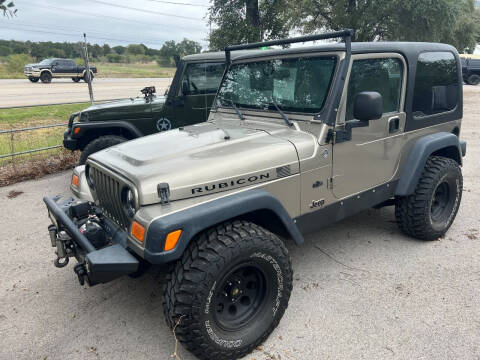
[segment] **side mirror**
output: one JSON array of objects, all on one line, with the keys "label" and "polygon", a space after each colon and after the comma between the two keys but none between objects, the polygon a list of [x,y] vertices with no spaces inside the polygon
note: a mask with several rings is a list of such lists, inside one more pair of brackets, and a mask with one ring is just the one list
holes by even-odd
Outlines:
[{"label": "side mirror", "polygon": [[366,122],[372,120],[376,120],[381,118],[383,113],[383,102],[382,95],[377,92],[371,92],[367,91],[365,92],[361,92],[357,94],[354,101],[354,105],[353,114],[355,119]]}]

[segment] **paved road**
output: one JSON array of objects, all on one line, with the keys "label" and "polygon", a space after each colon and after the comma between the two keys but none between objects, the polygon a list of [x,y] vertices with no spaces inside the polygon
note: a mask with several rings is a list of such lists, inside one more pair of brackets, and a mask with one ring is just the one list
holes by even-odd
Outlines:
[{"label": "paved road", "polygon": [[[75,83],[69,79],[53,79],[51,84],[32,83],[26,79],[2,79],[0,82],[0,108],[20,106],[51,104],[74,102],[85,102],[89,101],[88,85],[84,82]],[[133,97],[141,96],[140,90],[147,86],[155,86],[157,90],[157,94],[163,94],[171,81],[171,78],[142,78],[114,79],[96,78],[93,83],[94,97],[96,101]]]},{"label": "paved road", "polygon": [[[462,137],[469,142],[463,171],[465,190],[457,219],[444,239],[432,242],[416,241],[400,234],[394,222],[393,209],[369,210],[307,237],[304,245],[297,247],[289,245],[294,267],[294,287],[289,307],[279,326],[260,350],[248,356],[247,360],[386,359],[480,359],[480,182],[480,139],[479,135],[480,87],[466,87],[466,103]],[[70,174],[66,172],[34,181],[29,181],[0,189],[0,261],[2,273],[0,277],[0,359],[169,359],[175,347],[174,339],[164,322],[161,297],[162,276],[155,268],[139,279],[124,278],[108,284],[85,288],[79,287],[71,264],[65,269],[57,269],[52,266],[53,254],[46,229],[48,222],[41,198],[44,194],[67,194]],[[193,360],[192,356],[180,347],[181,360]],[[6,197],[12,190],[24,192],[13,200]]]}]

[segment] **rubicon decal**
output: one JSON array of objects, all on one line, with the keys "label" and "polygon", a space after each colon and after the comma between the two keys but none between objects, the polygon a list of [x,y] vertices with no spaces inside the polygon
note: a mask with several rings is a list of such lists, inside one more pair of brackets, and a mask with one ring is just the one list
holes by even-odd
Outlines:
[{"label": "rubicon decal", "polygon": [[258,183],[274,179],[270,172],[266,172],[258,174],[253,174],[248,176],[231,179],[226,180],[214,183],[207,184],[200,186],[192,188],[191,191],[192,194],[203,194],[217,192],[250,185],[254,183]]}]

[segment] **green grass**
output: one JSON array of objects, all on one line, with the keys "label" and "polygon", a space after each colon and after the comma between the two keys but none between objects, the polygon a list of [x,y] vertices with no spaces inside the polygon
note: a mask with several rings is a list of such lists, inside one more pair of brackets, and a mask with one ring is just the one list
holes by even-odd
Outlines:
[{"label": "green grass", "polygon": [[[139,78],[152,77],[156,78],[163,77],[173,77],[176,68],[170,67],[163,67],[154,62],[150,63],[137,63],[127,64],[105,63],[99,62],[101,63],[91,63],[98,68],[98,73],[97,77],[104,78]],[[6,64],[0,62],[0,79],[26,79],[22,72],[12,73],[6,69]]]},{"label": "green grass", "polygon": [[4,109],[0,109],[0,130],[10,129],[13,124],[16,128],[19,127],[34,126],[35,123],[47,124],[56,123],[67,122],[71,114],[81,110],[89,106],[89,103],[83,103],[79,104],[58,105],[46,106],[39,106],[22,108]]},{"label": "green grass", "polygon": [[[53,124],[58,124],[67,122],[71,114],[88,107],[89,103],[81,104],[58,105],[48,106],[39,106],[26,108],[4,109],[0,109],[0,130],[5,130],[22,128]],[[14,152],[19,152],[61,144],[65,126],[25,131],[16,133],[0,134],[0,155],[12,153],[12,147]],[[7,158],[2,161],[0,159],[0,166],[11,159]],[[21,160],[19,156],[15,160]],[[44,154],[43,152],[38,154]]]}]

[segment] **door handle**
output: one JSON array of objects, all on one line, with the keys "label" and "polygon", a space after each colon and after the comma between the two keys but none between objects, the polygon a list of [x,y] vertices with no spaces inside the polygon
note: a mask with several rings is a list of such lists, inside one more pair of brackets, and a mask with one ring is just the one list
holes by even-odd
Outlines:
[{"label": "door handle", "polygon": [[398,131],[400,126],[400,118],[396,116],[397,117],[393,117],[388,120],[388,124],[389,132],[390,134],[394,133]]}]

